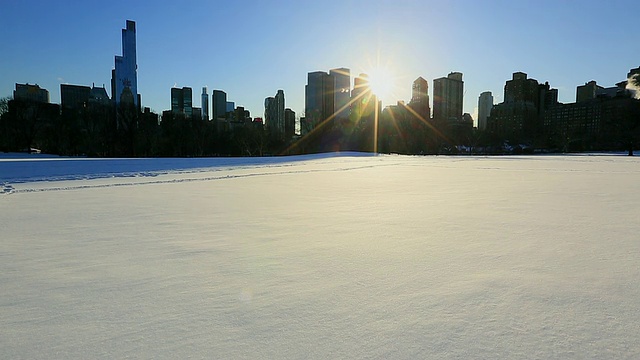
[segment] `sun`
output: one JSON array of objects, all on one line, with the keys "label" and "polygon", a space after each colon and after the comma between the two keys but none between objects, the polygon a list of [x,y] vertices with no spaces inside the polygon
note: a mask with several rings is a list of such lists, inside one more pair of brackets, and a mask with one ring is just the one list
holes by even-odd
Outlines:
[{"label": "sun", "polygon": [[377,95],[380,99],[387,99],[393,94],[394,90],[394,77],[391,71],[387,67],[377,66],[379,67],[372,68],[369,72],[369,86],[373,94]]}]

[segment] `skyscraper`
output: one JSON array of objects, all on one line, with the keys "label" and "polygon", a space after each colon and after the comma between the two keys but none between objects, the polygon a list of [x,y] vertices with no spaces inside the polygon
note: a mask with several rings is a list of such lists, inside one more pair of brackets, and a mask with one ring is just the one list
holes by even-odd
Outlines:
[{"label": "skyscraper", "polygon": [[201,105],[202,119],[206,121],[210,120],[209,119],[209,101],[207,91],[207,87],[203,87],[202,90],[201,101]]},{"label": "skyscraper", "polygon": [[274,128],[276,129],[276,133],[281,137],[284,137],[285,129],[285,96],[283,90],[278,90],[275,96],[275,107],[276,120]]},{"label": "skyscraper", "polygon": [[334,100],[333,96],[334,82],[334,78],[329,76],[325,71],[317,71],[308,73],[307,85],[305,87],[305,116],[308,124],[313,128],[330,117],[334,111]]},{"label": "skyscraper", "polygon": [[452,121],[457,121],[461,119],[463,111],[463,102],[464,84],[462,78],[462,73],[458,72],[452,72],[445,77],[434,80],[434,88],[433,93],[434,97],[433,102],[433,116],[434,120],[439,122]]},{"label": "skyscraper", "polygon": [[184,114],[186,118],[191,119],[193,116],[192,89],[189,87],[185,87],[181,88],[171,88],[171,111],[175,114]]},{"label": "skyscraper", "polygon": [[264,120],[267,127],[270,132],[272,132],[272,125],[275,121],[276,114],[275,113],[275,98],[273,97],[266,97],[265,100],[264,105],[265,109],[264,114]]},{"label": "skyscraper", "polygon": [[537,106],[539,100],[538,81],[534,79],[528,78],[527,74],[522,72],[516,72],[512,74],[512,79],[507,81],[504,88],[504,103],[525,102],[529,102]]},{"label": "skyscraper", "polygon": [[220,90],[213,90],[212,95],[212,120],[216,120],[220,118],[224,118],[227,111],[227,96],[225,92]]},{"label": "skyscraper", "polygon": [[112,71],[111,89],[113,101],[117,104],[121,102],[121,97],[125,88],[129,88],[130,92],[133,96],[134,104],[139,107],[137,87],[137,73],[136,50],[136,30],[134,21],[126,20],[126,29],[122,29],[122,56],[115,55],[115,67]]},{"label": "skyscraper", "polygon": [[487,119],[490,115],[494,100],[491,91],[485,91],[480,94],[478,102],[478,129],[482,130],[486,130],[487,126]]},{"label": "skyscraper", "polygon": [[295,117],[296,115],[294,111],[289,108],[285,108],[285,139],[289,140],[290,139],[294,136],[295,132]]},{"label": "skyscraper", "polygon": [[428,85],[428,81],[421,77],[419,77],[412,83],[412,96],[411,100],[409,104],[412,110],[422,117],[422,120],[429,120],[431,110],[429,104]]},{"label": "skyscraper", "polygon": [[374,115],[376,98],[372,94],[369,84],[369,78],[367,74],[361,73],[360,75],[354,78],[354,87],[351,93],[351,116],[357,121],[365,121],[372,120]]},{"label": "skyscraper", "polygon": [[349,119],[350,109],[349,103],[351,96],[350,83],[351,79],[350,74],[350,70],[346,68],[337,68],[329,70],[329,73],[322,71],[310,72],[308,75],[307,85],[305,87],[305,119],[311,128],[328,119],[338,118],[345,119]]},{"label": "skyscraper", "polygon": [[265,99],[265,123],[271,135],[279,139],[284,139],[285,135],[285,99],[283,90],[278,90],[275,97],[269,97]]},{"label": "skyscraper", "polygon": [[333,82],[333,87],[332,91],[333,97],[333,111],[337,117],[344,119],[348,119],[350,111],[349,108],[349,103],[351,95],[350,90],[350,85],[351,81],[350,76],[350,70],[346,68],[338,68],[336,69],[331,69],[329,73],[330,80],[328,81]]}]

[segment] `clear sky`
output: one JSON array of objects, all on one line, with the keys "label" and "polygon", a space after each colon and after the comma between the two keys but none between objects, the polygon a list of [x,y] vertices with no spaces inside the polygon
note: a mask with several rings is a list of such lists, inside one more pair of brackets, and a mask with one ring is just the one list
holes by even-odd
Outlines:
[{"label": "clear sky", "polygon": [[304,89],[308,72],[341,67],[351,68],[352,77],[382,64],[394,76],[393,92],[382,99],[386,106],[398,100],[410,101],[412,81],[420,75],[428,80],[431,92],[433,79],[445,76],[452,71],[462,72],[465,85],[464,112],[474,113],[480,92],[492,90],[496,103],[502,101],[504,84],[516,70],[558,89],[560,102],[575,102],[575,87],[595,79],[601,86],[611,86],[625,79],[629,69],[640,66],[640,43],[636,16],[638,2],[630,0],[447,1],[416,0],[370,1],[335,0],[317,1],[296,0],[288,1],[215,0],[207,1],[98,1],[0,0],[0,97],[11,96],[16,83],[36,83],[50,91],[52,102],[60,102],[59,84],[105,85],[109,94],[114,55],[121,55],[121,30],[128,18],[137,22],[138,89],[142,96],[142,103],[159,113],[170,108],[170,88],[175,85],[193,87],[194,106],[200,106],[201,87],[226,90],[229,100],[246,107],[254,117],[263,115],[265,98],[283,88],[287,105],[300,115],[304,112]]}]

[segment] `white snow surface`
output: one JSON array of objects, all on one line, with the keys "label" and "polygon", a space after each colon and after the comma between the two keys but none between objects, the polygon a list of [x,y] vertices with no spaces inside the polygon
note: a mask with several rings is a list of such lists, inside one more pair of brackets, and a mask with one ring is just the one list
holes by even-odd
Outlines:
[{"label": "white snow surface", "polygon": [[443,157],[375,156],[348,154],[242,159],[79,159],[32,157],[0,158],[0,359],[136,358],[309,359],[640,359],[640,166],[638,158],[612,155],[580,156]]}]

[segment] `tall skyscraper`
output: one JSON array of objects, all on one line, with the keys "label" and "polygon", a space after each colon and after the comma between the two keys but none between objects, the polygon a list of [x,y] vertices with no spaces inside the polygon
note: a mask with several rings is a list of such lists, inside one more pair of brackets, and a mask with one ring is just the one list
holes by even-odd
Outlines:
[{"label": "tall skyscraper", "polygon": [[266,97],[265,100],[264,104],[265,108],[264,115],[264,120],[266,125],[269,130],[269,131],[273,131],[272,129],[272,125],[275,121],[276,114],[275,113],[275,107],[276,109],[275,102],[275,98],[273,97]]},{"label": "tall skyscraper", "polygon": [[358,122],[363,120],[366,121],[373,119],[375,108],[375,97],[373,97],[369,84],[369,79],[368,74],[362,73],[360,75],[354,78],[354,87],[351,93],[351,114]]},{"label": "tall skyscraper", "polygon": [[185,87],[181,88],[171,88],[171,111],[175,114],[184,114],[186,118],[191,119],[193,116],[192,89],[189,87]]},{"label": "tall skyscraper", "polygon": [[296,115],[294,111],[289,108],[285,108],[285,139],[290,139],[294,136],[295,132],[295,117]]},{"label": "tall skyscraper", "polygon": [[113,101],[117,104],[121,102],[121,97],[125,88],[129,88],[130,92],[133,96],[134,104],[139,107],[139,98],[137,90],[137,73],[136,50],[136,29],[134,21],[126,20],[126,29],[122,29],[122,56],[115,55],[115,67],[112,71],[111,89]]},{"label": "tall skyscraper", "polygon": [[202,120],[207,121],[209,120],[209,100],[207,92],[207,87],[202,87],[201,103]]},{"label": "tall skyscraper", "polygon": [[350,112],[350,108],[349,104],[351,96],[350,83],[351,79],[350,74],[350,70],[346,68],[338,68],[329,70],[329,73],[322,71],[310,72],[308,75],[307,85],[305,87],[305,120],[311,128],[324,121],[335,118],[348,119]]},{"label": "tall skyscraper", "polygon": [[412,97],[409,106],[424,120],[429,120],[431,115],[431,110],[429,104],[428,85],[428,81],[421,77],[419,77],[412,83]]},{"label": "tall skyscraper", "polygon": [[274,128],[275,128],[278,135],[284,137],[285,129],[285,96],[283,90],[278,90],[275,96],[275,104],[276,108],[275,111],[276,116],[276,120]]},{"label": "tall skyscraper", "polygon": [[463,74],[459,72],[452,72],[445,77],[434,80],[434,88],[433,93],[434,97],[433,102],[433,116],[434,120],[442,122],[445,121],[457,121],[461,119],[463,112],[463,102],[464,84],[462,78]]},{"label": "tall skyscraper", "polygon": [[337,117],[348,120],[350,111],[349,108],[349,103],[351,95],[350,90],[350,85],[351,81],[350,74],[350,70],[346,68],[338,68],[336,69],[331,69],[329,73],[330,80],[328,81],[333,82],[333,87],[332,91],[333,97],[333,111]]},{"label": "tall skyscraper", "polygon": [[275,97],[269,97],[265,99],[265,121],[267,128],[272,136],[283,140],[285,136],[285,99],[283,90],[278,90]]},{"label": "tall skyscraper", "polygon": [[482,130],[486,130],[487,126],[487,119],[490,115],[494,100],[491,91],[485,91],[480,94],[478,102],[478,129]]},{"label": "tall skyscraper", "polygon": [[212,119],[215,120],[219,118],[224,118],[227,111],[227,95],[224,91],[218,90],[213,90],[212,95]]},{"label": "tall skyscraper", "polygon": [[325,71],[317,71],[308,73],[307,85],[305,87],[305,116],[307,121],[311,128],[316,126],[330,117],[334,111],[334,100],[333,96],[334,82],[334,78],[329,76]]}]

